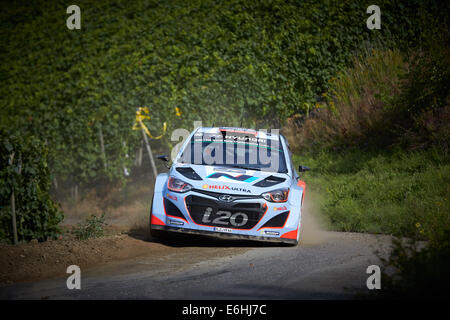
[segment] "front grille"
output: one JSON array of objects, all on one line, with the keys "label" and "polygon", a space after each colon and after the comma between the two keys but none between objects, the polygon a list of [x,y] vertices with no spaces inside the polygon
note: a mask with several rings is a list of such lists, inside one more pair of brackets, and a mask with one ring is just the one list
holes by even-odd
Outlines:
[{"label": "front grille", "polygon": [[186,205],[190,215],[196,224],[229,228],[233,228],[249,230],[255,226],[261,219],[266,209],[266,206],[260,203],[254,203],[226,202],[210,199],[204,197],[193,195],[186,197]]}]

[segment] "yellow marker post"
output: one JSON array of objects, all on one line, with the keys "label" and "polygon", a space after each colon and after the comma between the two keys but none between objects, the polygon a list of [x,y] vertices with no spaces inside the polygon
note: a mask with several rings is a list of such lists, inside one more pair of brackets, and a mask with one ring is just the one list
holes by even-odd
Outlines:
[{"label": "yellow marker post", "polygon": [[152,139],[161,139],[165,133],[167,128],[167,124],[165,121],[163,124],[163,133],[159,136],[156,137],[152,135],[147,127],[144,123],[143,120],[150,120],[151,118],[149,114],[149,110],[148,107],[139,107],[137,111],[136,112],[136,121],[133,127],[133,130],[136,130],[143,129],[147,136],[151,138]]},{"label": "yellow marker post", "polygon": [[165,133],[167,125],[164,121],[163,128],[163,132],[159,137],[154,137],[150,132],[147,127],[144,123],[143,120],[147,119],[148,121],[150,118],[149,111],[148,107],[139,107],[136,113],[136,120],[133,126],[132,130],[137,130],[141,129],[143,137],[149,156],[155,178],[155,180],[158,174],[151,149],[148,139],[149,136],[152,139],[160,139]]}]

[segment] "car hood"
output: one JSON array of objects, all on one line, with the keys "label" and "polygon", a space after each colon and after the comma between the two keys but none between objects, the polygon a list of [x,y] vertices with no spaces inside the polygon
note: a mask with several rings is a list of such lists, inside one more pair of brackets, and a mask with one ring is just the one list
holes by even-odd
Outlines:
[{"label": "car hood", "polygon": [[[191,184],[196,189],[200,189],[208,191],[228,193],[231,194],[260,194],[267,191],[290,186],[290,178],[287,174],[234,168],[221,166],[215,166],[188,164],[178,164],[172,166],[170,174]],[[191,173],[195,171],[196,175]]]}]

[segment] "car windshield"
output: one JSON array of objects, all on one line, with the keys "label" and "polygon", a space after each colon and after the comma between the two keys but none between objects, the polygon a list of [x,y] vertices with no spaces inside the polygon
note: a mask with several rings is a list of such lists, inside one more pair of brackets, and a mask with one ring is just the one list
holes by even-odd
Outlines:
[{"label": "car windshield", "polygon": [[183,163],[205,165],[212,165],[270,172],[287,173],[287,168],[282,145],[279,139],[269,139],[257,138],[253,135],[239,135],[213,134],[197,133],[191,139],[183,151],[178,162]]}]

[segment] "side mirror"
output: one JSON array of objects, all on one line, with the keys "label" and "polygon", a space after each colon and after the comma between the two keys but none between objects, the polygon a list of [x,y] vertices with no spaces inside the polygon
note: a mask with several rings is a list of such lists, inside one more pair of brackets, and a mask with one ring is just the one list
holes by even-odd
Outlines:
[{"label": "side mirror", "polygon": [[165,162],[168,162],[169,160],[168,155],[159,155],[158,154],[157,159],[161,160]]},{"label": "side mirror", "polygon": [[304,172],[312,170],[309,168],[309,167],[300,165],[299,168],[299,172]]},{"label": "side mirror", "polygon": [[157,159],[164,161],[165,163],[166,168],[168,168],[169,169],[170,167],[169,162],[168,164],[169,160],[169,159],[168,155],[161,155],[157,156]]}]

